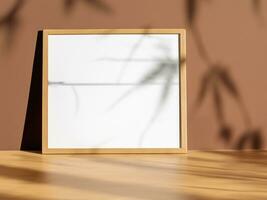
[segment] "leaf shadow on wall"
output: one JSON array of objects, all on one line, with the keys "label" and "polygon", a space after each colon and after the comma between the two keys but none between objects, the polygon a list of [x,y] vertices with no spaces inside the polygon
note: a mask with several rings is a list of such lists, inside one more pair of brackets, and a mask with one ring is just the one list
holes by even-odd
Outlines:
[{"label": "leaf shadow on wall", "polygon": [[[107,14],[109,14],[113,13],[113,10],[105,1],[101,0],[83,0],[83,2],[85,2],[87,6],[94,8],[99,11],[103,12]],[[71,12],[74,8],[76,4],[81,2],[82,1],[74,0],[65,0],[64,3],[64,10],[67,14]]]},{"label": "leaf shadow on wall", "polygon": [[5,33],[5,47],[11,47],[9,46],[13,43],[14,37],[19,25],[20,25],[20,19],[18,16],[20,10],[21,10],[25,3],[25,0],[17,0],[7,13],[0,19],[0,29],[4,29]]},{"label": "leaf shadow on wall", "polygon": [[42,39],[43,33],[42,31],[38,31],[34,58],[32,72],[31,82],[28,101],[26,114],[24,127],[22,140],[20,150],[41,150],[42,138],[42,46]]},{"label": "leaf shadow on wall", "polygon": [[[203,40],[196,23],[197,18],[196,17],[199,11],[199,5],[200,1],[194,0],[185,1],[185,6],[187,23],[191,32],[200,56],[208,68],[204,74],[200,82],[200,86],[198,92],[195,102],[192,115],[194,115],[197,110],[201,105],[209,92],[213,102],[213,106],[218,126],[218,133],[219,137],[224,143],[228,147],[241,150],[249,148],[252,149],[261,149],[263,146],[263,135],[261,129],[256,127],[252,123],[252,119],[245,104],[245,99],[243,99],[237,84],[229,70],[228,64],[221,64],[221,61],[211,59],[206,46],[203,42]],[[235,102],[238,107],[245,127],[238,138],[234,140],[233,137],[234,133],[232,124],[230,124],[226,118],[225,112],[224,91],[226,91]],[[259,14],[261,4],[261,0],[256,0],[251,2],[255,12]]]}]

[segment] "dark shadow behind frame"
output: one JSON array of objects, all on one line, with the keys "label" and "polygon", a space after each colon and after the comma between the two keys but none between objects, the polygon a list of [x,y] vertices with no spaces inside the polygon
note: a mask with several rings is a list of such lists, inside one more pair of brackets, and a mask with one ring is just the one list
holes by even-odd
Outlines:
[{"label": "dark shadow behind frame", "polygon": [[26,114],[21,145],[20,150],[41,150],[42,146],[42,66],[43,54],[42,56],[43,46],[42,41],[43,35],[43,31],[38,31],[36,43],[35,52],[33,63],[32,74],[30,88],[28,101]]}]

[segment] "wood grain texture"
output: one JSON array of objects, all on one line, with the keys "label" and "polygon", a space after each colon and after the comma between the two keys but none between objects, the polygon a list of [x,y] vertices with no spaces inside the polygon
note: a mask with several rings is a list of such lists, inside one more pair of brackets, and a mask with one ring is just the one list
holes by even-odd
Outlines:
[{"label": "wood grain texture", "polygon": [[267,152],[233,152],[235,151],[193,152],[189,151],[189,154],[158,154],[150,155],[130,154],[110,155],[112,154],[90,155],[43,155],[39,153],[35,153],[14,151],[2,151],[0,154],[0,199],[11,200],[20,200],[24,199],[31,200],[46,200],[115,199],[134,200],[138,199],[159,200],[170,200],[174,199],[193,200],[241,200],[245,199],[252,200],[267,199]]}]

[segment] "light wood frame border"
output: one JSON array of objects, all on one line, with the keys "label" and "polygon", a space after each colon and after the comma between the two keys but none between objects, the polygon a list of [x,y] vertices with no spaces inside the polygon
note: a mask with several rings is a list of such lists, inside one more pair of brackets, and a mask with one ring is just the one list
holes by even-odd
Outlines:
[{"label": "light wood frame border", "polygon": [[[186,62],[181,63],[181,59],[186,59],[186,33],[185,29],[47,29],[43,31],[43,59],[42,92],[42,154],[68,154],[91,153],[187,153],[187,106],[186,83]],[[179,34],[180,54],[179,56],[180,60],[179,72],[180,78],[179,82],[180,90],[180,148],[66,148],[48,148],[48,35],[74,35],[77,34],[132,34]]]}]

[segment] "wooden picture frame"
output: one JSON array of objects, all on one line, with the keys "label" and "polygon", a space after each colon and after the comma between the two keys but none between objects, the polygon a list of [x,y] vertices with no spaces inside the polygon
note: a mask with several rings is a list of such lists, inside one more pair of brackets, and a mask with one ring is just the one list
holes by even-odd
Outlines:
[{"label": "wooden picture frame", "polygon": [[[185,29],[57,29],[43,30],[43,69],[42,92],[42,154],[63,154],[86,153],[187,153],[187,117],[186,74],[186,65],[185,61],[186,57],[186,33]],[[179,46],[178,44],[179,52],[179,64],[178,68],[179,72],[179,119],[178,123],[179,124],[179,147],[175,148],[100,148],[96,147],[82,148],[53,148],[49,147],[48,142],[49,133],[48,132],[48,90],[48,45],[48,39],[50,35],[91,35],[89,34],[98,35],[98,34],[105,35],[119,35],[140,34],[144,35],[149,34],[164,34],[173,34],[178,35],[179,41]]]}]

